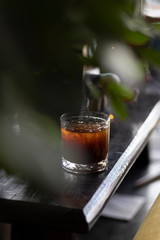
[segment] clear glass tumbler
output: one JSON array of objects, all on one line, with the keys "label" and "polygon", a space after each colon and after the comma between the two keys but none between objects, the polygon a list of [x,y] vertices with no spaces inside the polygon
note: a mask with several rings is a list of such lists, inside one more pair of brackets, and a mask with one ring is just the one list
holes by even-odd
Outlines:
[{"label": "clear glass tumbler", "polygon": [[62,147],[62,164],[63,168],[70,172],[77,173],[89,173],[102,171],[106,169],[108,161],[109,135],[110,137],[110,116],[107,114],[99,112],[87,111],[81,111],[76,113],[66,113],[61,116],[61,125]]}]

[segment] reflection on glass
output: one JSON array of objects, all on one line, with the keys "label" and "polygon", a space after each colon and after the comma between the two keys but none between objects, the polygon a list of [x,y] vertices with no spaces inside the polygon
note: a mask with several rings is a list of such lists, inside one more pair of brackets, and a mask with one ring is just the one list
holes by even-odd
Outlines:
[{"label": "reflection on glass", "polygon": [[98,112],[88,111],[82,111],[77,113],[71,114],[67,113],[62,115],[61,120],[62,147],[62,164],[63,168],[71,172],[78,173],[84,173],[95,172],[105,170],[108,160],[109,133],[110,131],[110,118],[108,114]]}]

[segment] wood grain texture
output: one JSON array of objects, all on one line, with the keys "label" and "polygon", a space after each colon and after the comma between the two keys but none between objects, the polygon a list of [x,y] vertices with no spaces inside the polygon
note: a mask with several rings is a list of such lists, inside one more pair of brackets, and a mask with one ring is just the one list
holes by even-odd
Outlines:
[{"label": "wood grain texture", "polygon": [[[69,173],[62,169],[63,168],[58,169],[61,183],[59,185],[58,191],[47,194],[34,187],[27,181],[14,176],[8,176],[3,169],[0,173],[0,221],[4,221],[12,223],[20,223],[33,224],[52,227],[58,230],[77,232],[87,232],[99,217],[102,210],[106,203],[115,191],[145,146],[150,135],[158,123],[160,116],[160,95],[153,86],[149,85],[142,91],[136,103],[128,105],[129,117],[125,122],[115,118],[114,122],[111,125],[111,136],[109,154],[109,160],[108,169],[104,172],[85,175],[78,175]],[[61,164],[61,156],[53,158]]]}]

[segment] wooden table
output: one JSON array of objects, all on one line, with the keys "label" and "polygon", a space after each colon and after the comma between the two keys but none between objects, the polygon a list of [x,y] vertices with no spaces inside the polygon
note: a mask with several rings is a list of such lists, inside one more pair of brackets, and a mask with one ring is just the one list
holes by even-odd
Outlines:
[{"label": "wooden table", "polygon": [[[13,227],[13,239],[28,239],[28,237],[35,239],[53,239],[56,233],[56,239],[69,239],[72,232],[86,232],[92,227],[99,217],[104,206],[115,191],[127,173],[146,145],[150,135],[157,125],[160,119],[160,92],[153,83],[148,83],[139,94],[137,102],[128,105],[129,117],[126,121],[114,120],[111,125],[111,134],[108,169],[101,173],[97,173],[86,175],[78,175],[69,173],[60,168],[59,172],[61,183],[58,191],[50,195],[45,195],[37,191],[26,182],[16,177],[7,176],[5,172],[1,169],[0,176],[0,221],[12,223]],[[61,157],[59,156],[53,160],[60,162]],[[140,162],[144,159],[138,159]]]}]

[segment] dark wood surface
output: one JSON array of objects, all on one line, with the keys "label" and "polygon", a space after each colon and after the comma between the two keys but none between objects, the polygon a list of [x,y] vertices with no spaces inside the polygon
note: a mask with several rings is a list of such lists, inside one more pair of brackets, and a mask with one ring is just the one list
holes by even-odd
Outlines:
[{"label": "dark wood surface", "polygon": [[[153,175],[159,172],[160,162],[160,157],[159,160],[152,160],[151,158],[149,163],[145,165],[137,167],[137,162],[132,168],[127,175],[121,184],[116,193],[126,194],[130,196],[140,196],[144,198],[145,202],[141,208],[132,220],[128,221],[119,220],[105,217],[100,217],[93,227],[88,233],[82,234],[75,234],[73,239],[84,240],[122,240],[132,240],[139,228],[148,212],[158,195],[160,191],[160,179],[144,186],[139,188],[135,188],[135,184],[136,180],[143,176],[149,175]],[[137,161],[142,160],[138,158]],[[160,141],[159,144],[160,147]]]},{"label": "dark wood surface", "polygon": [[[48,195],[36,190],[26,181],[15,177],[8,176],[2,169],[0,175],[0,221],[8,222],[16,224],[33,224],[51,227],[58,231],[59,230],[70,232],[87,232],[95,223],[99,217],[103,208],[109,199],[116,190],[134,162],[142,151],[146,144],[151,133],[158,123],[160,116],[160,94],[155,85],[150,82],[141,92],[136,103],[128,104],[129,113],[129,117],[126,121],[114,120],[111,125],[111,134],[108,169],[101,173],[97,173],[86,175],[78,175],[69,173],[62,169],[61,167],[56,170],[59,171],[59,187],[57,191]],[[59,155],[53,160],[61,163],[61,156]]]}]

